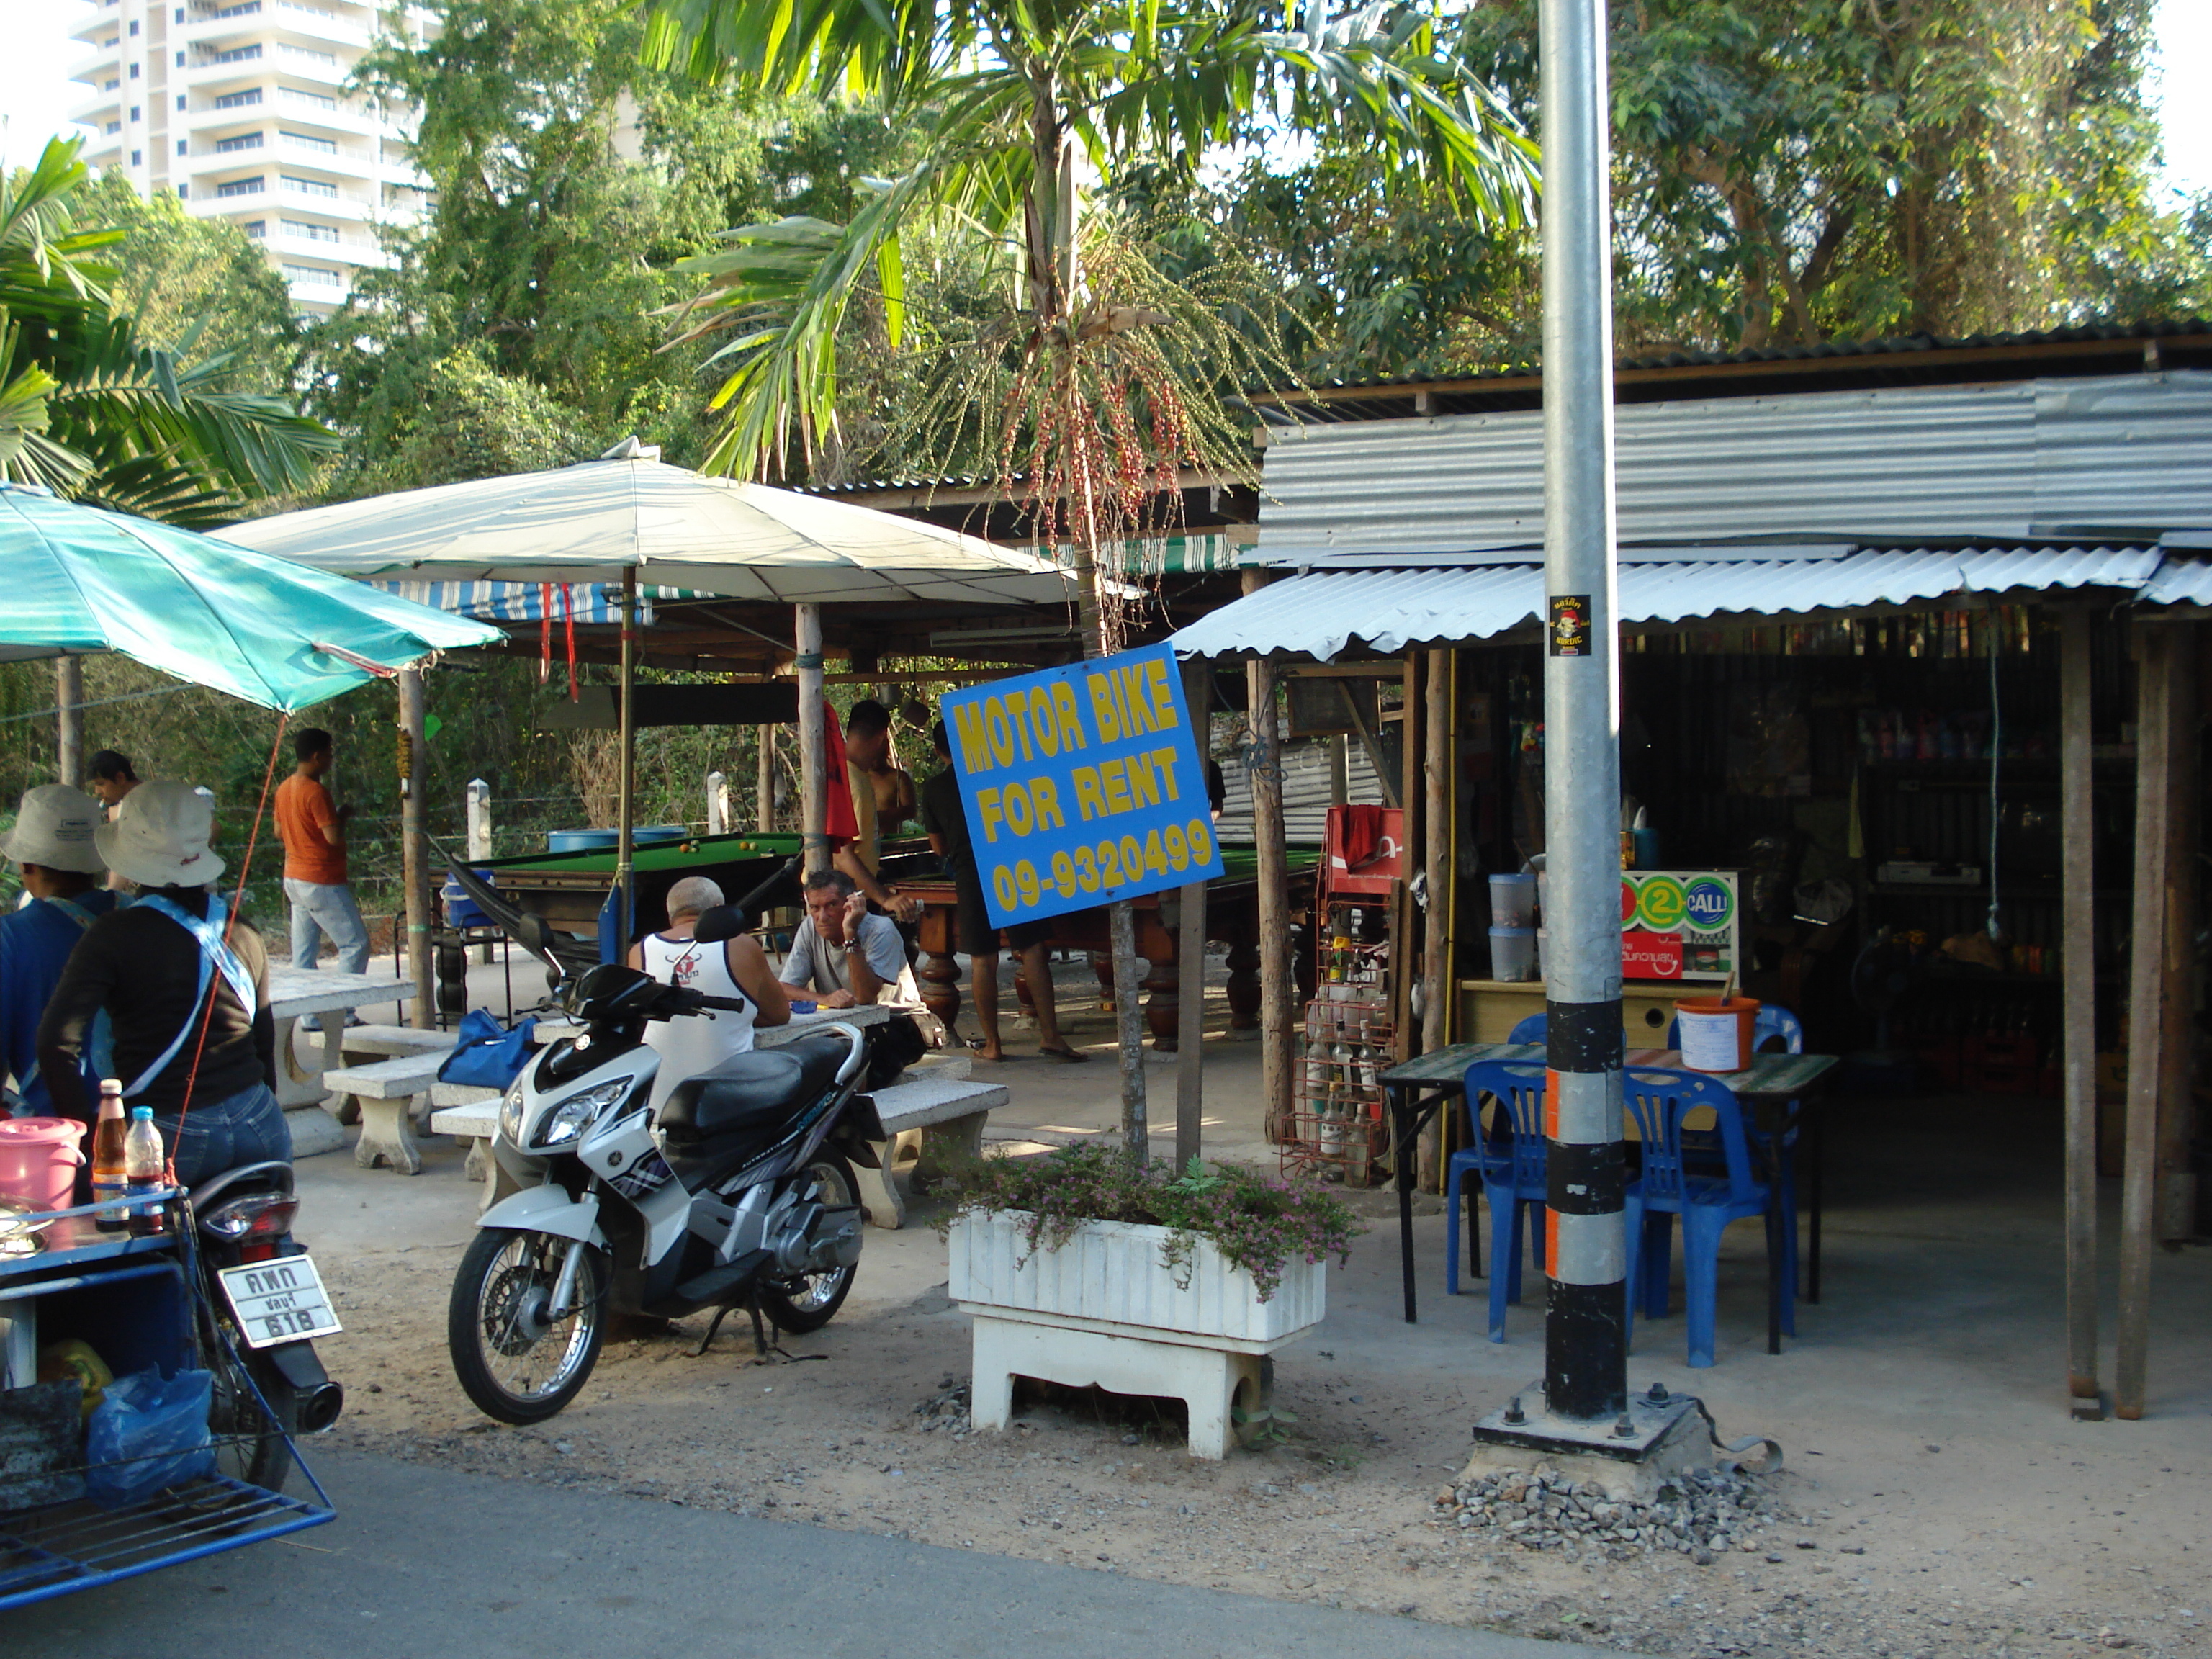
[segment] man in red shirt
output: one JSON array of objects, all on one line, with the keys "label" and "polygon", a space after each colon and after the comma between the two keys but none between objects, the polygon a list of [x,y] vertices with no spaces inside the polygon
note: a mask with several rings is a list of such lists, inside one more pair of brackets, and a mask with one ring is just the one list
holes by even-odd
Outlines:
[{"label": "man in red shirt", "polygon": [[295,739],[295,772],[277,787],[275,802],[276,823],[286,852],[283,884],[291,907],[292,959],[295,969],[314,969],[322,935],[327,935],[337,952],[336,969],[357,975],[366,971],[369,945],[368,930],[348,882],[345,825],[354,809],[336,807],[323,781],[334,760],[332,738],[328,732],[310,727],[299,732]]}]

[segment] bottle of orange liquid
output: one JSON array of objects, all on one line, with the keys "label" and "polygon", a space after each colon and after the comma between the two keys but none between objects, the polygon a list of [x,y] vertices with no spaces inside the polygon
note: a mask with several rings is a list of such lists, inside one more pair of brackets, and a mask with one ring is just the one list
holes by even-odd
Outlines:
[{"label": "bottle of orange liquid", "polygon": [[[123,1200],[127,1186],[125,1148],[127,1121],[120,1081],[112,1079],[102,1080],[92,1158],[91,1186],[94,1203]],[[97,1227],[105,1231],[122,1231],[125,1225],[125,1212],[119,1209],[98,1214]]]}]

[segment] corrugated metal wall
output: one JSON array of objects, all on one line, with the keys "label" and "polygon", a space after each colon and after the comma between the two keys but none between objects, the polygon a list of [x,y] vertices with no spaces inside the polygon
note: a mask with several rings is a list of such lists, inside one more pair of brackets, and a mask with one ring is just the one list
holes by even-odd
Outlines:
[{"label": "corrugated metal wall", "polygon": [[[1625,405],[1617,410],[1619,535],[1626,541],[1807,533],[1870,538],[1966,536],[2027,537],[2057,525],[2212,525],[2212,374],[2177,371],[2156,375],[1967,387],[1905,388]],[[1297,550],[1439,551],[1540,540],[1542,531],[1541,414],[1521,412],[1281,428],[1272,432],[1265,471],[1260,550],[1263,556]]]},{"label": "corrugated metal wall", "polygon": [[[1322,838],[1330,794],[1328,744],[1322,739],[1284,743],[1281,752],[1284,786],[1285,840],[1318,844]],[[1217,756],[1223,770],[1225,790],[1224,812],[1218,828],[1224,841],[1248,842],[1252,839],[1249,775],[1235,755]],[[1355,803],[1380,803],[1384,798],[1363,745],[1355,739],[1349,744],[1349,799]]]}]

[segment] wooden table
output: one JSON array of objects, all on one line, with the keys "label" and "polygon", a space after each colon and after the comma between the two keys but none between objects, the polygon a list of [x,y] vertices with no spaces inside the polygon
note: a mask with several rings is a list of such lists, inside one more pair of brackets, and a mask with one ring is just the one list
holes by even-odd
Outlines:
[{"label": "wooden table", "polygon": [[[317,971],[271,964],[267,973],[270,1003],[276,1026],[279,1103],[289,1109],[322,1105],[326,1092],[320,1083],[321,1072],[341,1068],[344,1017],[362,1008],[404,1004],[416,994],[413,981],[331,971]],[[309,1015],[338,1014],[337,1019],[323,1022],[320,1067],[302,1067],[294,1046],[297,1021]]]},{"label": "wooden table", "polygon": [[[1390,1112],[1393,1154],[1399,1195],[1405,1319],[1417,1322],[1412,1231],[1413,1149],[1424,1126],[1451,1101],[1464,1096],[1466,1068],[1480,1060],[1502,1060],[1544,1065],[1547,1056],[1543,1043],[1458,1043],[1421,1055],[1383,1073],[1381,1078]],[[1818,1087],[1839,1060],[1830,1055],[1761,1054],[1742,1072],[1710,1074],[1753,1109],[1778,1160],[1784,1154],[1784,1138],[1793,1110],[1801,1110],[1808,1146],[1810,1214],[1808,1301],[1819,1301],[1824,1125]],[[1626,1066],[1680,1069],[1680,1054],[1670,1049],[1631,1049],[1626,1056]],[[1770,1297],[1770,1352],[1779,1352],[1778,1305]]]}]

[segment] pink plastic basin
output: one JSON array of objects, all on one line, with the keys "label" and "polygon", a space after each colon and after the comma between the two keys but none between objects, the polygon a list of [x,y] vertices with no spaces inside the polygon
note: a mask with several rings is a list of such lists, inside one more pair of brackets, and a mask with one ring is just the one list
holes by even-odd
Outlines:
[{"label": "pink plastic basin", "polygon": [[76,1168],[86,1161],[81,1145],[87,1127],[72,1120],[51,1117],[33,1117],[0,1121],[0,1194],[27,1202],[35,1212],[68,1208],[71,1204]]}]

